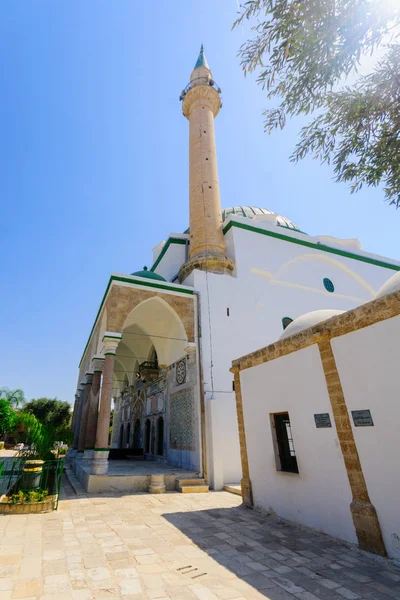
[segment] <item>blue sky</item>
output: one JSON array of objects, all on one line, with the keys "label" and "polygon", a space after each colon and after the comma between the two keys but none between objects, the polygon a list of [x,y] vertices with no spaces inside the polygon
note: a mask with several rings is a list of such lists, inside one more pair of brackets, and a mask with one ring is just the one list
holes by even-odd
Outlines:
[{"label": "blue sky", "polygon": [[216,128],[222,202],[224,207],[243,204],[266,207],[284,214],[309,234],[330,234],[345,238],[358,237],[366,250],[400,260],[398,227],[400,213],[383,202],[383,191],[374,189],[350,195],[347,186],[333,183],[331,170],[310,159],[295,166],[288,161],[302,121],[291,122],[285,131],[268,136],[263,133],[262,111],[268,102],[252,77],[244,79],[236,53],[249,31],[243,28],[231,31],[237,8],[236,0],[187,0],[147,2],[132,0],[34,0],[14,0],[0,5],[1,167],[0,271],[1,279],[0,313],[1,317],[0,386],[23,388],[27,397],[52,396],[73,402],[79,361],[111,271],[129,273],[151,264],[152,248],[172,231],[182,232],[188,225],[188,128],[178,100],[196,60],[202,42],[215,79],[223,91],[223,109],[217,119]]}]

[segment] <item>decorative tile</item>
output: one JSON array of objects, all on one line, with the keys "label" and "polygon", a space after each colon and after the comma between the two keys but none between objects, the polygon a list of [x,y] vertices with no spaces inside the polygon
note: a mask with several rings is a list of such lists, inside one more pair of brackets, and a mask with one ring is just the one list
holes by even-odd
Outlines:
[{"label": "decorative tile", "polygon": [[179,391],[171,395],[170,400],[170,447],[174,449],[178,449],[195,450],[194,421],[194,412],[193,391],[192,387],[187,389]]}]

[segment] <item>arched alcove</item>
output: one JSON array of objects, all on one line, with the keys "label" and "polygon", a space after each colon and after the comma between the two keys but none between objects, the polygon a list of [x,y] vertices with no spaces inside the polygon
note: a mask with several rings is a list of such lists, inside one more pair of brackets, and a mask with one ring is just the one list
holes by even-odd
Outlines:
[{"label": "arched alcove", "polygon": [[131,423],[129,422],[127,426],[127,432],[126,436],[125,445],[126,448],[130,448],[131,446],[130,438],[131,430]]},{"label": "arched alcove", "polygon": [[132,310],[125,321],[122,333],[122,344],[131,351],[133,357],[137,357],[139,364],[148,359],[153,346],[157,355],[159,364],[168,365],[174,362],[184,354],[188,339],[181,319],[168,303],[157,296],[144,301]]},{"label": "arched alcove", "polygon": [[163,417],[160,416],[157,421],[157,445],[156,454],[157,454],[162,456],[164,452],[164,421]]},{"label": "arched alcove", "polygon": [[135,422],[134,428],[133,443],[133,448],[137,449],[141,448],[141,426],[140,419],[137,418]]},{"label": "arched alcove", "polygon": [[150,453],[150,446],[151,428],[151,424],[150,419],[146,419],[145,426],[145,453]]}]

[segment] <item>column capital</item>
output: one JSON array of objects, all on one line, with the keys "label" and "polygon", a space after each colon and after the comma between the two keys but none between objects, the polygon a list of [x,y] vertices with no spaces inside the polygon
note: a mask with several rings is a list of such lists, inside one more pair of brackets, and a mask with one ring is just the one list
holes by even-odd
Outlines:
[{"label": "column capital", "polygon": [[93,377],[94,373],[93,371],[87,371],[86,373],[85,371],[85,376],[86,384],[91,384],[92,382]]},{"label": "column capital", "polygon": [[91,364],[91,368],[94,373],[97,372],[102,372],[104,367],[104,356],[100,355],[94,355],[92,358]]},{"label": "column capital", "polygon": [[197,345],[196,342],[189,342],[187,346],[186,346],[184,350],[185,350],[186,354],[190,355],[194,355],[195,354],[197,349]]},{"label": "column capital", "polygon": [[103,336],[103,352],[104,356],[109,355],[107,354],[115,355],[118,345],[121,340],[123,334],[116,332],[112,332],[106,331]]}]

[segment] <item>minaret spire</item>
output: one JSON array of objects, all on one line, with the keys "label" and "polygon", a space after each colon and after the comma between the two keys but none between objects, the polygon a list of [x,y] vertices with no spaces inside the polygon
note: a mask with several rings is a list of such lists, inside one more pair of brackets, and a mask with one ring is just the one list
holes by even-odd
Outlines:
[{"label": "minaret spire", "polygon": [[206,56],[205,56],[203,44],[201,44],[201,46],[198,58],[195,65],[194,69],[201,67],[205,67],[205,68],[209,69],[209,67]]},{"label": "minaret spire", "polygon": [[216,85],[206,58],[203,45],[201,45],[200,52],[188,84],[181,95],[183,115],[189,120],[189,189],[190,211],[190,237],[189,260],[181,268],[179,276],[181,282],[195,269],[203,270],[215,273],[233,273],[234,262],[226,257],[224,237],[222,230],[222,219],[214,125],[214,120],[221,107],[220,88]]}]

